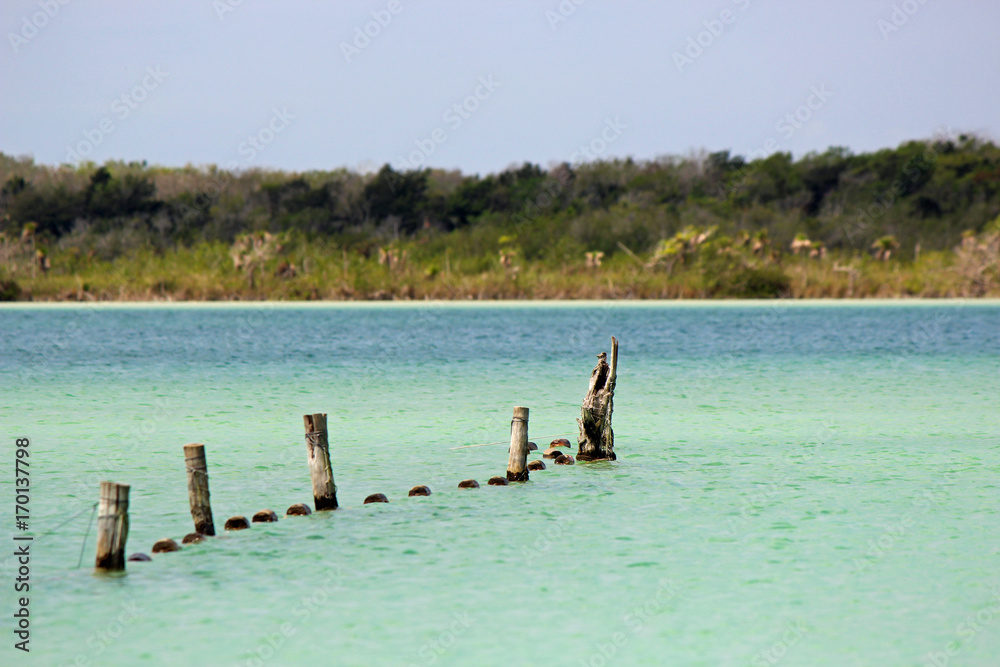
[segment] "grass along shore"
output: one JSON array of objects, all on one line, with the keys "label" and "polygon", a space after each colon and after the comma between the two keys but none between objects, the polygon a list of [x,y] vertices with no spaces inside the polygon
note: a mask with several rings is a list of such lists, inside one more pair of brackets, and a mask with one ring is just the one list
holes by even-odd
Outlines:
[{"label": "grass along shore", "polygon": [[24,240],[0,243],[0,301],[151,301],[308,300],[627,299],[1000,297],[998,233],[970,236],[956,250],[919,253],[915,259],[898,259],[884,253],[852,252],[782,252],[776,249],[753,250],[751,243],[714,238],[710,231],[687,230],[687,238],[702,242],[678,249],[674,238],[663,243],[658,251],[642,256],[622,251],[605,260],[598,252],[558,262],[522,260],[514,248],[491,254],[456,254],[424,247],[417,241],[360,250],[336,243],[265,234],[246,235],[231,245],[218,242],[162,250],[142,249],[106,261],[69,250],[40,258]]}]

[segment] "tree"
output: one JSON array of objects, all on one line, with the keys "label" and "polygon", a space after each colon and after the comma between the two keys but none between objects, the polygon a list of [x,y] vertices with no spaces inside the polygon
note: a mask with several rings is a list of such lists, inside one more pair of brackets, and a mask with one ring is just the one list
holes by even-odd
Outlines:
[{"label": "tree", "polygon": [[386,163],[364,189],[363,196],[369,217],[378,223],[391,216],[398,216],[400,220],[400,230],[410,234],[420,227],[426,201],[428,172],[415,170],[406,172],[396,172]]},{"label": "tree", "polygon": [[893,251],[899,247],[899,243],[894,235],[886,235],[876,240],[871,246],[875,251],[875,258],[884,261],[888,261]]}]

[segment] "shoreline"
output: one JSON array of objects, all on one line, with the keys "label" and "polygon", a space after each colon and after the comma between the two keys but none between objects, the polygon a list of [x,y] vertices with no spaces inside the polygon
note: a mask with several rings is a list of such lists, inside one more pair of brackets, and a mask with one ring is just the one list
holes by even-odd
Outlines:
[{"label": "shoreline", "polygon": [[357,300],[229,300],[221,301],[179,300],[126,300],[86,301],[62,300],[0,302],[0,310],[92,309],[249,309],[253,308],[312,309],[418,308],[423,307],[467,308],[624,307],[633,308],[678,307],[684,308],[713,307],[860,306],[882,307],[891,306],[1000,306],[1000,297],[873,297],[867,298],[694,299],[495,299]]}]

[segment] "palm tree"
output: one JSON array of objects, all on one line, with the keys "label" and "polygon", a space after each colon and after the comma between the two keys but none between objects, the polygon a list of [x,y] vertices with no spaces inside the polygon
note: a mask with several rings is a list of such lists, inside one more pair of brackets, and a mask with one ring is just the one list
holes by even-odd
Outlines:
[{"label": "palm tree", "polygon": [[807,250],[811,247],[812,243],[806,236],[805,234],[799,233],[791,243],[791,247],[793,254],[798,255],[801,250]]},{"label": "palm tree", "polygon": [[894,235],[886,235],[873,242],[871,248],[875,250],[875,258],[884,261],[888,261],[893,251],[900,246]]},{"label": "palm tree", "polygon": [[23,227],[21,237],[21,244],[30,248],[27,253],[32,263],[32,279],[35,279],[35,254],[36,246],[35,235],[37,228],[37,222],[28,222]]},{"label": "palm tree", "polygon": [[759,255],[765,253],[766,249],[769,244],[768,233],[766,229],[762,229],[755,233],[751,238],[751,251],[755,254]]}]

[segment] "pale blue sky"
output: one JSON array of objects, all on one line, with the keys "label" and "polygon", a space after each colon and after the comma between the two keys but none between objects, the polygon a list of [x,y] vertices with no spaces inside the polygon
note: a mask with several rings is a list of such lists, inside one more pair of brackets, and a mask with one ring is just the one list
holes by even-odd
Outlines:
[{"label": "pale blue sky", "polygon": [[[589,145],[605,156],[647,158],[705,148],[746,154],[777,150],[802,153],[842,144],[858,153],[928,136],[945,127],[997,137],[1000,119],[1000,3],[995,0],[714,0],[703,2],[614,2],[559,0],[485,2],[381,0],[352,2],[308,2],[253,0],[160,0],[121,2],[90,0],[5,0],[0,6],[0,151],[51,164],[75,160],[70,148],[92,160],[125,159],[175,166],[210,163],[295,170],[425,165],[485,173],[527,160],[544,165],[584,158],[579,147]],[[380,15],[385,26],[367,26],[375,36],[346,57],[343,46]],[[780,122],[797,111],[802,122]]]}]

